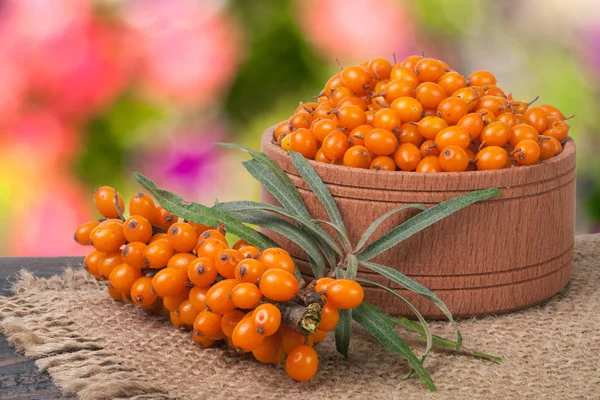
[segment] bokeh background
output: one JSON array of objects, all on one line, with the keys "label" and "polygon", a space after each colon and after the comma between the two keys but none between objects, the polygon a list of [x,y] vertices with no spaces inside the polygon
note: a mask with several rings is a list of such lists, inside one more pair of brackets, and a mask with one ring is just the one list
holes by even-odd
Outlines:
[{"label": "bokeh background", "polygon": [[542,102],[556,105],[567,115],[578,114],[571,122],[571,134],[578,143],[578,232],[600,231],[600,130],[597,125],[600,108],[600,4],[595,0],[229,0],[0,0],[0,255],[78,255],[87,252],[72,241],[72,233],[79,223],[95,218],[91,195],[95,186],[114,185],[127,197],[139,190],[130,172],[144,172],[161,186],[191,199],[211,204],[216,197],[221,200],[258,198],[258,188],[239,166],[242,155],[214,147],[216,141],[235,141],[257,148],[263,129],[290,116],[300,100],[308,101],[338,69],[335,58],[345,65],[378,56],[402,58],[423,51],[426,55],[441,58],[465,75],[478,68],[494,71],[501,87],[523,101],[539,95]]}]

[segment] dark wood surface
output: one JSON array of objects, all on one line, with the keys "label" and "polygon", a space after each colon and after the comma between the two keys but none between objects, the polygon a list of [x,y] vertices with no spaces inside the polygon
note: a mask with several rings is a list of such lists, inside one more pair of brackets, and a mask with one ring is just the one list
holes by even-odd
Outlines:
[{"label": "dark wood surface", "polygon": [[[64,399],[69,398],[63,395],[53,382],[51,378],[47,373],[39,371],[34,362],[17,353],[14,348],[9,344],[4,336],[0,334],[0,400]],[[41,277],[48,277],[59,273],[68,265],[79,266],[84,258],[77,257],[32,258],[0,258],[0,296],[10,296],[11,283],[15,281],[21,269],[26,269]]]}]

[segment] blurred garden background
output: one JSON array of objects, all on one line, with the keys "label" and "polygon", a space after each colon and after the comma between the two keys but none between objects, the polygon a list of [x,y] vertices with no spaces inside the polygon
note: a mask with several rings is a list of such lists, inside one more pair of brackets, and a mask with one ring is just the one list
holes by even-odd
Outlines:
[{"label": "blurred garden background", "polygon": [[243,171],[238,153],[214,147],[217,141],[234,141],[258,148],[261,133],[269,126],[288,117],[300,101],[319,93],[328,77],[337,71],[336,57],[345,65],[378,56],[402,58],[420,52],[442,59],[465,75],[479,68],[494,71],[502,88],[520,100],[529,100],[539,95],[542,103],[557,105],[566,115],[577,114],[571,122],[571,135],[578,142],[578,232],[600,231],[600,130],[597,125],[600,108],[600,3],[594,0],[229,0],[0,0],[0,255],[28,256],[81,255],[88,251],[73,242],[72,233],[80,223],[97,217],[92,204],[93,188],[110,184],[128,197],[139,190],[130,173],[140,171],[156,181],[158,185],[181,194],[184,198],[212,204],[215,198],[225,200],[258,198],[258,187]]}]

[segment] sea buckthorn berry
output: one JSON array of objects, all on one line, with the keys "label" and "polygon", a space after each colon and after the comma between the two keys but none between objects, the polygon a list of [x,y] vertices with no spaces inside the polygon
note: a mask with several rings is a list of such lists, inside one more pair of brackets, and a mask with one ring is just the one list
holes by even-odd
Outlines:
[{"label": "sea buckthorn berry", "polygon": [[197,238],[200,240],[211,239],[211,238],[220,240],[224,243],[227,244],[227,242],[226,237],[224,233],[216,229],[209,229],[205,231]]},{"label": "sea buckthorn berry", "polygon": [[419,148],[412,144],[408,143],[402,143],[398,148],[393,155],[395,163],[401,170],[406,171],[414,171],[417,167],[422,158]]},{"label": "sea buckthorn berry", "polygon": [[357,307],[363,301],[364,295],[364,291],[361,285],[355,281],[347,279],[336,279],[336,281],[328,285],[326,291],[326,295],[327,301],[331,303],[331,305],[341,309],[349,309]]},{"label": "sea buckthorn berry", "polygon": [[110,281],[107,286],[107,289],[109,296],[115,300],[119,301],[123,301],[123,293],[119,291],[110,284]]},{"label": "sea buckthorn berry", "polygon": [[171,324],[176,328],[182,330],[189,330],[189,326],[186,326],[181,319],[181,318],[178,313],[174,312],[176,311],[171,311],[169,314]]},{"label": "sea buckthorn berry", "polygon": [[285,353],[287,354],[291,353],[293,349],[305,343],[305,339],[303,335],[295,329],[285,326],[282,332],[282,338],[281,336],[282,341],[281,345]]},{"label": "sea buckthorn berry", "polygon": [[315,289],[316,293],[320,293],[325,291],[327,286],[331,283],[335,281],[335,279],[329,277],[325,277],[317,280],[316,281]]},{"label": "sea buckthorn berry", "polygon": [[218,334],[221,330],[222,320],[222,316],[207,310],[204,310],[197,314],[193,322],[193,328],[196,334],[200,336],[208,337],[212,337]]},{"label": "sea buckthorn berry", "polygon": [[288,123],[289,128],[291,132],[293,132],[298,129],[304,129],[309,128],[312,122],[312,115],[303,109],[302,111],[296,113],[289,118]]},{"label": "sea buckthorn berry", "polygon": [[494,114],[488,110],[486,109],[480,109],[476,110],[476,114],[477,114],[482,118],[484,126],[486,126],[492,123],[492,122],[496,122],[496,118]]},{"label": "sea buckthorn berry", "polygon": [[122,293],[129,294],[133,285],[138,279],[142,277],[141,270],[130,266],[126,264],[121,264],[113,269],[109,277],[109,281],[115,289]]},{"label": "sea buckthorn berry", "polygon": [[415,90],[415,98],[422,104],[425,109],[436,109],[440,102],[447,97],[447,96],[443,88],[439,85],[435,83],[431,82],[422,82]]},{"label": "sea buckthorn berry", "polygon": [[501,147],[497,146],[488,146],[479,151],[476,156],[477,161],[476,165],[478,170],[493,170],[500,169],[504,168],[507,163],[508,159],[507,151]]},{"label": "sea buckthorn berry", "polygon": [[224,314],[221,319],[221,329],[225,336],[230,338],[232,335],[235,328],[239,322],[243,319],[245,315],[243,311],[237,310],[233,310]]},{"label": "sea buckthorn berry", "polygon": [[252,283],[256,284],[263,274],[265,270],[265,267],[263,263],[257,260],[253,259],[244,259],[238,263],[235,269],[235,278],[239,283],[245,282]]},{"label": "sea buckthorn berry", "polygon": [[312,130],[315,137],[319,142],[323,142],[323,141],[328,134],[338,129],[338,123],[337,119],[321,119],[315,121],[312,126]]},{"label": "sea buckthorn berry", "polygon": [[138,215],[143,217],[152,222],[155,220],[156,206],[153,200],[149,195],[139,192],[133,196],[130,200],[129,205],[129,211],[130,215]]},{"label": "sea buckthorn berry", "polygon": [[149,244],[159,241],[163,241],[168,242],[168,235],[165,233],[157,233],[153,235],[148,243]]},{"label": "sea buckthorn berry", "polygon": [[462,117],[468,113],[469,109],[468,105],[461,98],[457,97],[448,97],[440,102],[438,106],[438,116],[448,123],[448,125],[455,125]]},{"label": "sea buckthorn berry", "polygon": [[190,263],[187,269],[187,274],[190,281],[195,285],[199,287],[206,287],[212,284],[216,280],[217,276],[217,271],[212,260],[208,258],[204,257],[198,257]]},{"label": "sea buckthorn berry", "polygon": [[131,298],[134,303],[142,307],[147,307],[154,303],[159,297],[154,292],[152,288],[151,281],[152,279],[149,277],[140,277],[134,282],[130,291]]},{"label": "sea buckthorn berry", "polygon": [[562,146],[558,140],[552,137],[543,136],[539,142],[540,152],[540,160],[542,161],[548,159],[557,155],[562,151]]},{"label": "sea buckthorn berry", "polygon": [[457,172],[466,171],[469,165],[469,158],[466,152],[461,146],[451,145],[444,148],[441,152],[439,158],[440,164],[443,170],[447,172]]},{"label": "sea buckthorn berry", "polygon": [[366,125],[361,125],[353,129],[349,134],[348,141],[351,146],[358,145],[364,145],[364,139],[366,135],[369,131],[373,129],[373,126],[364,124]]},{"label": "sea buckthorn berry", "polygon": [[429,156],[439,156],[440,152],[439,148],[437,148],[435,142],[432,140],[426,140],[421,144],[420,149],[420,153],[423,158]]},{"label": "sea buckthorn berry", "polygon": [[90,238],[93,246],[99,251],[106,253],[118,251],[126,241],[123,231],[123,227],[120,223],[113,222],[105,223],[99,225],[92,230],[90,234]]},{"label": "sea buckthorn berry", "polygon": [[373,128],[379,128],[384,129],[390,131],[394,131],[398,130],[401,125],[401,122],[399,114],[397,111],[387,108],[382,108],[376,112],[373,122]]},{"label": "sea buckthorn berry", "polygon": [[78,227],[74,234],[74,239],[78,244],[87,246],[92,244],[91,240],[90,235],[93,229],[97,227],[101,223],[98,221],[90,221],[83,224]]},{"label": "sea buckthorn berry", "polygon": [[[332,106],[335,107],[343,100],[346,98],[355,96],[354,95],[354,93],[348,88],[343,86],[338,88],[331,93],[330,100]],[[328,115],[334,115],[330,113],[329,113]]]},{"label": "sea buckthorn berry", "polygon": [[350,105],[358,107],[362,110],[365,111],[367,108],[367,103],[360,97],[347,97],[339,102],[337,108],[339,109],[345,106],[349,106]]},{"label": "sea buckthorn berry", "polygon": [[457,97],[463,100],[467,104],[468,112],[474,111],[477,106],[480,95],[477,89],[473,87],[467,87],[456,90],[458,91],[453,92],[451,97]]},{"label": "sea buckthorn berry", "polygon": [[322,309],[321,320],[318,326],[318,329],[325,331],[333,330],[336,326],[339,320],[339,310],[329,302],[326,302]]},{"label": "sea buckthorn berry", "polygon": [[211,347],[214,343],[216,341],[209,338],[201,336],[195,334],[195,332],[192,332],[192,338],[194,342],[200,345],[205,349]]},{"label": "sea buckthorn berry", "polygon": [[395,134],[398,136],[400,143],[410,143],[416,146],[420,146],[423,140],[423,137],[419,130],[417,125],[410,123],[406,123],[401,126],[399,132]]},{"label": "sea buckthorn berry", "polygon": [[316,162],[320,162],[328,164],[333,164],[334,162],[326,158],[324,154],[323,155],[323,150],[321,147],[317,152],[314,159]]},{"label": "sea buckthorn berry", "polygon": [[271,336],[277,332],[281,325],[281,312],[278,307],[270,303],[264,303],[255,308],[255,309],[252,313],[252,317],[259,334],[266,336]]},{"label": "sea buckthorn berry", "polygon": [[145,243],[139,242],[130,242],[123,247],[122,254],[122,261],[127,264],[133,267],[140,269],[147,267],[144,262],[144,251],[147,246]]},{"label": "sea buckthorn berry", "polygon": [[365,110],[366,120],[366,125],[367,123],[370,127],[372,125],[375,113],[376,113],[376,110],[374,109],[370,109],[368,108],[366,112]]},{"label": "sea buckthorn berry", "polygon": [[516,125],[517,125],[517,121],[515,115],[510,112],[504,112],[496,117],[496,120],[504,123],[511,128]]},{"label": "sea buckthorn berry", "polygon": [[205,298],[205,302],[208,309],[215,313],[222,315],[236,308],[231,299],[231,295],[233,288],[239,283],[234,279],[226,279],[214,284],[208,291]]},{"label": "sea buckthorn berry", "polygon": [[291,256],[286,250],[279,248],[270,248],[264,250],[261,254],[259,258],[259,262],[263,264],[266,270],[274,268],[284,270],[292,274],[295,272],[295,265]]},{"label": "sea buckthorn berry", "polygon": [[446,72],[443,65],[439,60],[431,58],[423,58],[416,63],[415,68],[415,72],[418,78],[423,82],[437,82],[440,77]]},{"label": "sea buckthorn berry", "polygon": [[493,96],[489,96],[487,95],[480,98],[478,102],[477,109],[486,109],[496,117],[508,110],[508,105],[507,100],[501,97]]},{"label": "sea buckthorn berry", "polygon": [[93,276],[97,279],[100,279],[99,268],[99,262],[102,257],[104,253],[94,250],[87,255],[84,260],[83,265],[86,270]]},{"label": "sea buckthorn berry", "polygon": [[436,148],[441,152],[448,146],[455,145],[465,149],[469,147],[471,140],[469,133],[462,128],[458,126],[451,126],[440,131],[436,136],[435,139]]},{"label": "sea buckthorn berry", "polygon": [[495,77],[491,72],[483,70],[479,70],[472,73],[467,77],[469,81],[471,86],[478,86],[482,87],[490,85],[496,85],[497,81]]},{"label": "sea buckthorn berry", "polygon": [[344,133],[338,130],[336,130],[327,135],[327,137],[323,141],[321,149],[326,159],[333,161],[341,160],[349,147],[348,136]]},{"label": "sea buckthorn berry", "polygon": [[285,354],[281,346],[281,338],[278,334],[273,336],[267,337],[256,347],[251,351],[256,360],[262,363],[272,364],[276,365],[280,363],[285,358]]},{"label": "sea buckthorn berry", "polygon": [[382,80],[389,78],[391,73],[392,67],[391,63],[386,59],[381,57],[377,57],[369,61],[367,65],[367,71]]},{"label": "sea buckthorn berry", "polygon": [[530,107],[524,114],[524,118],[526,119],[527,123],[536,129],[540,134],[544,132],[548,127],[548,117],[547,113],[543,108],[539,107]]},{"label": "sea buckthorn berry", "polygon": [[126,240],[130,242],[140,242],[147,243],[153,236],[151,223],[144,217],[137,215],[135,215],[128,218],[125,222],[123,228],[123,232]]},{"label": "sea buckthorn berry", "polygon": [[308,102],[306,103],[300,102],[294,113],[295,114],[301,111],[305,111],[310,113],[314,112],[318,105],[318,103],[312,102]]},{"label": "sea buckthorn berry", "polygon": [[515,148],[513,154],[514,159],[521,165],[529,165],[539,161],[540,155],[540,148],[537,142],[529,139],[524,140],[519,142]]},{"label": "sea buckthorn berry", "polygon": [[291,350],[287,357],[286,366],[286,373],[293,379],[297,381],[304,382],[308,381],[314,377],[318,369],[318,357],[314,348],[308,345],[300,345]]},{"label": "sea buckthorn berry", "polygon": [[123,263],[122,254],[118,250],[117,252],[107,253],[103,253],[98,262],[98,273],[101,280],[108,280],[110,275],[115,268],[119,265]]},{"label": "sea buckthorn berry", "polygon": [[439,159],[437,156],[430,155],[423,158],[416,168],[416,172],[426,173],[430,173],[443,172]]},{"label": "sea buckthorn berry", "polygon": [[386,171],[395,171],[396,169],[396,164],[393,158],[389,156],[377,156],[371,163],[369,169],[379,170]]},{"label": "sea buckthorn berry", "polygon": [[320,329],[316,329],[314,333],[308,335],[308,344],[311,345],[317,344],[323,341],[326,337],[328,332]]},{"label": "sea buckthorn berry", "polygon": [[189,267],[190,263],[197,259],[195,255],[188,253],[179,253],[172,256],[169,260],[167,264],[167,268],[177,268],[182,269],[187,271],[188,267]]},{"label": "sea buckthorn berry", "polygon": [[276,125],[275,129],[274,127],[273,137],[276,142],[280,142],[282,138],[286,135],[290,133],[289,122],[288,120],[285,120]]},{"label": "sea buckthorn berry", "polygon": [[349,148],[344,155],[343,161],[343,165],[348,167],[368,169],[370,165],[371,161],[371,155],[369,151],[366,147],[360,145],[356,145]]},{"label": "sea buckthorn berry", "polygon": [[198,312],[203,311],[206,307],[205,300],[206,294],[209,288],[203,288],[196,286],[190,289],[188,297],[192,305]]},{"label": "sea buckthorn berry", "polygon": [[167,241],[159,240],[149,244],[144,250],[144,263],[147,267],[157,269],[162,268],[166,266],[169,260],[175,253],[175,251]]},{"label": "sea buckthorn berry", "polygon": [[181,269],[171,268],[166,268],[157,272],[152,279],[152,286],[156,294],[161,297],[177,297],[183,292],[187,292],[187,281],[188,279],[187,272]]},{"label": "sea buckthorn berry", "polygon": [[300,288],[298,281],[294,275],[286,271],[278,269],[269,269],[262,274],[259,285],[260,289],[264,296],[271,300],[280,302],[289,301],[296,295]]},{"label": "sea buckthorn berry", "polygon": [[179,306],[176,311],[179,315],[183,323],[187,325],[194,325],[196,317],[199,313],[193,306],[190,300],[184,300]]},{"label": "sea buckthorn berry", "polygon": [[218,273],[225,278],[235,278],[235,269],[238,263],[244,259],[244,257],[240,251],[235,249],[225,249],[220,252],[216,258],[214,262],[215,267]]},{"label": "sea buckthorn berry", "polygon": [[243,318],[237,325],[234,329],[231,338],[233,343],[235,347],[239,348],[245,351],[251,351],[258,347],[261,344],[265,337],[263,335],[259,334],[252,318]]},{"label": "sea buckthorn berry", "polygon": [[565,117],[563,113],[555,107],[550,105],[545,104],[538,107],[542,108],[545,111],[548,117],[555,117],[559,119],[561,121],[565,119]]},{"label": "sea buckthorn berry", "polygon": [[[96,208],[104,217],[109,218],[119,218],[119,214],[115,202],[115,189],[111,187],[107,186],[103,186],[96,189],[93,196],[94,204]],[[120,210],[123,212],[125,211],[123,198],[117,191],[117,197]]]},{"label": "sea buckthorn berry", "polygon": [[158,205],[157,204],[155,214],[155,221],[151,221],[153,225],[154,225],[166,232],[170,226],[178,221],[178,217],[164,209],[162,206]]},{"label": "sea buckthorn berry", "polygon": [[544,133],[545,136],[549,136],[554,138],[560,142],[564,141],[567,137],[570,129],[569,125],[563,121],[553,121],[548,128]]},{"label": "sea buckthorn berry", "polygon": [[489,146],[504,146],[509,140],[513,131],[505,124],[501,122],[497,121],[489,124],[484,127],[479,138],[483,144],[484,143]]},{"label": "sea buckthorn berry", "polygon": [[232,289],[231,295],[231,299],[233,303],[237,308],[244,309],[251,309],[255,308],[262,299],[262,294],[260,290],[256,284],[250,283],[240,283]]},{"label": "sea buckthorn berry", "polygon": [[525,124],[517,124],[511,128],[511,133],[509,142],[514,148],[521,140],[529,139],[533,140],[537,142],[539,135],[536,129],[529,125]]},{"label": "sea buckthorn berry", "polygon": [[251,259],[258,259],[258,256],[259,258],[261,252],[260,251],[257,247],[250,245],[249,246],[245,246],[239,250],[242,254],[244,258]]},{"label": "sea buckthorn berry", "polygon": [[419,101],[414,98],[410,97],[400,97],[395,100],[390,104],[390,108],[397,111],[400,117],[401,121],[405,122],[416,122],[420,120],[422,116],[423,112],[423,105]]},{"label": "sea buckthorn berry", "polygon": [[286,134],[288,135],[283,136],[281,142],[281,146],[282,150],[287,151],[291,151],[291,141],[292,135],[290,134]]},{"label": "sea buckthorn berry", "polygon": [[[163,307],[169,311],[176,311],[180,304],[184,301],[189,299],[191,292],[189,288],[185,287],[181,292],[173,296],[165,296],[163,299]],[[199,311],[206,309],[204,307]]]},{"label": "sea buckthorn berry", "polygon": [[[385,104],[391,104],[395,100],[402,97],[415,97],[415,90],[418,84],[418,81],[405,80],[401,79],[394,79],[387,83],[384,88],[381,96],[376,97],[372,101],[373,106],[378,107],[382,107],[382,102],[385,106]],[[383,96],[383,102],[381,101]]]},{"label": "sea buckthorn berry", "polygon": [[326,82],[323,92],[325,96],[330,96],[331,92],[338,88],[343,86],[343,82],[341,77],[339,73],[334,75]]},{"label": "sea buckthorn berry", "polygon": [[241,239],[238,239],[231,248],[235,250],[238,250],[246,246],[250,246],[251,244],[245,240]]},{"label": "sea buckthorn berry", "polygon": [[489,95],[493,96],[506,98],[507,96],[506,95],[502,89],[495,85],[487,85],[485,86],[484,87],[484,91],[486,95]]},{"label": "sea buckthorn berry", "polygon": [[457,122],[457,126],[461,127],[463,129],[470,134],[472,140],[473,140],[479,137],[482,130],[484,126],[484,123],[482,118],[479,114],[475,113],[469,113],[464,116]]},{"label": "sea buckthorn berry", "polygon": [[438,80],[437,83],[444,91],[447,97],[450,96],[458,90],[467,87],[468,83],[464,76],[455,71],[445,72]]},{"label": "sea buckthorn berry", "polygon": [[423,57],[420,55],[411,55],[404,60],[398,65],[400,65],[411,70],[415,70],[416,65]]},{"label": "sea buckthorn berry", "polygon": [[312,131],[303,128],[295,131],[291,136],[291,150],[297,152],[301,154],[306,158],[311,159],[315,156],[318,149],[317,140]]},{"label": "sea buckthorn berry", "polygon": [[[168,231],[168,239],[169,243],[175,251],[184,253],[192,251],[196,245],[198,237],[193,227],[187,223],[183,222],[177,222],[170,227]],[[206,233],[205,231],[203,235]]]},{"label": "sea buckthorn berry", "polygon": [[340,74],[343,83],[345,87],[349,88],[354,94],[358,95],[369,92],[370,87],[369,83],[371,79],[371,74],[366,70],[359,66],[350,66],[343,69]]},{"label": "sea buckthorn berry", "polygon": [[334,113],[338,120],[339,127],[350,131],[356,127],[362,125],[366,123],[366,118],[365,111],[359,107],[355,105],[347,105],[345,106],[340,106]]},{"label": "sea buckthorn berry", "polygon": [[389,155],[393,153],[396,149],[398,145],[398,140],[396,136],[390,131],[383,129],[375,128],[368,133],[365,138],[365,146],[372,154],[380,156],[381,155]]},{"label": "sea buckthorn berry", "polygon": [[228,248],[227,244],[222,241],[222,240],[214,238],[205,239],[201,238],[198,243],[198,246],[196,250],[197,257],[205,257],[209,259],[214,261],[220,253],[224,250]]}]

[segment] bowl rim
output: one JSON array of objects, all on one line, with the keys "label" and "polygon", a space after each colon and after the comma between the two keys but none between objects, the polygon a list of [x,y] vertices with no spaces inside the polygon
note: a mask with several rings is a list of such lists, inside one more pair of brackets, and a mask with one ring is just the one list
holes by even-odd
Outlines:
[{"label": "bowl rim", "polygon": [[[572,138],[568,137],[563,146],[563,151],[556,156],[544,161],[535,164],[497,170],[453,172],[428,173],[401,171],[381,171],[377,170],[353,168],[341,165],[327,164],[311,160],[307,160],[325,183],[375,189],[382,189],[401,188],[407,190],[446,191],[450,189],[465,190],[481,189],[491,187],[513,187],[546,181],[567,174],[575,168],[576,162],[576,144]],[[279,146],[273,143],[273,130],[276,124],[266,129],[261,138],[261,150],[274,160],[287,174],[299,175],[286,152]]]}]

